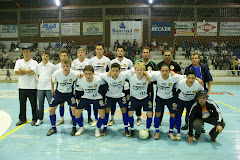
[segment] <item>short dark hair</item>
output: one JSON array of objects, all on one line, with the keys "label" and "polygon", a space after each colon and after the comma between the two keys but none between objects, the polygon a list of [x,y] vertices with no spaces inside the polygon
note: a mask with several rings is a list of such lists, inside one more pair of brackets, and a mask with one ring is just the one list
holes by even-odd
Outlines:
[{"label": "short dark hair", "polygon": [[159,63],[157,67],[158,67],[158,71],[159,69],[160,71],[163,66],[167,66],[170,72],[170,65],[166,63]]},{"label": "short dark hair", "polygon": [[83,70],[83,72],[88,71],[92,71],[94,74],[94,68],[92,66],[88,65],[86,65]]},{"label": "short dark hair", "polygon": [[122,45],[118,45],[117,48],[117,49],[122,48],[124,50],[123,46]]},{"label": "short dark hair", "polygon": [[143,47],[143,49],[141,50],[147,49],[145,50],[149,50],[150,53],[150,48],[148,47]]},{"label": "short dark hair", "polygon": [[97,43],[96,47],[97,46],[102,46],[104,50],[104,44],[102,43]]},{"label": "short dark hair", "polygon": [[61,55],[61,53],[65,53],[68,54],[68,51],[66,49],[62,49],[64,50],[61,50],[59,55]]},{"label": "short dark hair", "polygon": [[46,51],[42,52],[42,55],[45,54],[49,56],[50,58],[50,52],[49,51]]},{"label": "short dark hair", "polygon": [[120,65],[118,63],[114,63],[111,65],[111,69],[115,67],[119,69],[120,71]]},{"label": "short dark hair", "polygon": [[189,74],[194,74],[195,78],[196,76],[196,71],[194,70],[190,70],[186,72],[187,77]]}]

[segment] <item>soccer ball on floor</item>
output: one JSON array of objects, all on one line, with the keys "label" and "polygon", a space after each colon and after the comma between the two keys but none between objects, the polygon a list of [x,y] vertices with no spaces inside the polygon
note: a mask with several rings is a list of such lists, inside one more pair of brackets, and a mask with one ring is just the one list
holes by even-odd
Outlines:
[{"label": "soccer ball on floor", "polygon": [[149,131],[147,129],[143,129],[139,131],[139,138],[142,139],[147,139],[149,136]]}]

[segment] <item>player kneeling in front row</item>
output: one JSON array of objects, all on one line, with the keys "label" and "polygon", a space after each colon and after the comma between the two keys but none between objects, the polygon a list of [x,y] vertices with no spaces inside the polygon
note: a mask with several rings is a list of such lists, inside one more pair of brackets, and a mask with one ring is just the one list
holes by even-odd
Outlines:
[{"label": "player kneeling in front row", "polygon": [[[197,102],[193,104],[189,117],[189,123],[188,142],[190,145],[193,141],[198,140],[200,139],[201,131],[204,122],[207,123],[214,125],[214,127],[209,133],[212,142],[216,142],[216,138],[222,131],[226,124],[225,123],[223,120],[221,112],[219,108],[215,102],[206,98],[208,98],[206,91],[202,90],[197,92]],[[196,130],[195,135],[195,137],[193,137],[193,128]]]},{"label": "player kneeling in front row", "polygon": [[103,123],[105,116],[105,106],[102,95],[99,92],[99,86],[105,84],[105,81],[100,77],[96,75],[94,75],[94,69],[92,66],[86,65],[84,69],[83,70],[84,76],[80,79],[78,79],[78,84],[81,84],[82,88],[83,88],[84,94],[81,98],[77,107],[76,110],[75,114],[77,122],[78,123],[80,128],[75,134],[77,136],[78,136],[83,133],[84,129],[83,126],[83,122],[81,117],[83,110],[87,108],[91,104],[93,104],[96,108],[98,111],[100,116],[98,121],[97,123],[97,127],[95,131],[95,135],[96,137],[100,137],[101,136],[100,131],[101,126]]},{"label": "player kneeling in front row", "polygon": [[[148,84],[150,80],[150,78],[147,73],[145,77],[144,73],[145,69],[145,64],[141,62],[137,62],[134,67],[136,73],[132,76],[129,78],[130,86],[130,101],[131,105],[129,107],[128,113],[129,117],[128,119],[131,129],[130,137],[136,137],[134,130],[134,120],[133,115],[137,108],[137,106],[143,106],[143,110],[147,112],[147,121],[146,128],[149,130],[150,127],[152,122],[153,111],[153,107],[152,102],[147,90],[148,88]],[[149,138],[151,137],[150,130],[149,132]]]},{"label": "player kneeling in front row", "polygon": [[[51,78],[51,84],[53,97],[50,104],[50,110],[49,108],[50,115],[50,119],[52,127],[49,131],[48,130],[47,136],[49,136],[57,132],[56,125],[56,116],[55,112],[57,108],[58,105],[67,101],[69,105],[71,108],[73,115],[72,119],[73,123],[73,126],[71,135],[74,135],[76,131],[76,120],[74,116],[75,110],[75,108],[77,105],[74,94],[73,93],[73,87],[75,82],[78,78],[78,74],[74,71],[70,69],[71,67],[71,60],[68,58],[63,58],[61,62],[61,67],[63,68],[54,72]],[[54,89],[54,83],[57,83],[57,86],[55,92]]]}]

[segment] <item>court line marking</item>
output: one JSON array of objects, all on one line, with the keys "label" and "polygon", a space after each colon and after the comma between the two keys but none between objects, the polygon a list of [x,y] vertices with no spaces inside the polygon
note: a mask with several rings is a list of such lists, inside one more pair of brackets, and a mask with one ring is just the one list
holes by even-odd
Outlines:
[{"label": "court line marking", "polygon": [[[23,124],[12,130],[0,137],[0,140],[4,138],[14,132],[27,124],[33,120],[31,119],[26,122],[28,123]],[[46,109],[48,110],[44,111],[44,113],[48,111],[50,109]]]},{"label": "court line marking", "polygon": [[231,108],[235,110],[240,111],[240,109],[238,109],[229,105],[224,103],[220,101],[214,101],[220,103]]}]

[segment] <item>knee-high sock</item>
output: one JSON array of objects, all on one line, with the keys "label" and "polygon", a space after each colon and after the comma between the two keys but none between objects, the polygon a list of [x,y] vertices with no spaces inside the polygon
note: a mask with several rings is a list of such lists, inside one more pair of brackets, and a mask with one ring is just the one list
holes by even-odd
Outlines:
[{"label": "knee-high sock", "polygon": [[70,106],[69,108],[70,116],[73,117],[72,111]]},{"label": "knee-high sock", "polygon": [[125,129],[126,130],[128,130],[128,120],[127,113],[122,113],[123,121]]},{"label": "knee-high sock", "polygon": [[160,121],[160,117],[156,117],[156,115],[154,119],[154,124],[156,132],[159,132]]},{"label": "knee-high sock", "polygon": [[147,117],[147,121],[146,128],[149,129],[152,123],[152,118]]},{"label": "knee-high sock", "polygon": [[170,128],[169,133],[173,133],[173,129],[176,123],[176,118],[174,117],[170,117]]},{"label": "knee-high sock", "polygon": [[177,115],[176,118],[176,124],[178,133],[181,133],[181,118],[182,116],[181,115]]},{"label": "knee-high sock", "polygon": [[91,106],[90,104],[87,110],[88,114],[88,118],[91,118]]},{"label": "knee-high sock", "polygon": [[75,116],[72,116],[73,127],[76,127],[77,120],[76,120]]},{"label": "knee-high sock", "polygon": [[131,128],[134,128],[134,120],[133,115],[132,117],[128,117],[128,121],[130,125]]},{"label": "knee-high sock", "polygon": [[55,114],[53,115],[48,116],[50,117],[51,124],[53,129],[56,129],[56,115]]},{"label": "knee-high sock", "polygon": [[98,110],[93,106],[94,115],[96,120],[98,120]]},{"label": "knee-high sock", "polygon": [[64,106],[61,106],[59,107],[60,117],[64,117]]},{"label": "knee-high sock", "polygon": [[102,125],[104,121],[104,119],[102,119],[99,117],[97,125],[97,128],[101,128]]},{"label": "knee-high sock", "polygon": [[81,117],[77,118],[76,117],[77,124],[78,122],[79,127],[83,127],[83,122]]},{"label": "knee-high sock", "polygon": [[104,123],[103,121],[104,127],[104,129],[107,129],[107,126],[109,118],[109,113],[106,113],[105,116]]}]

